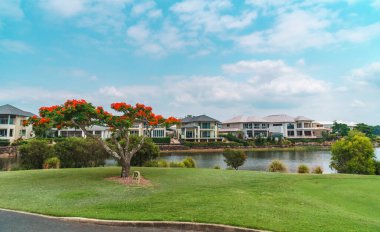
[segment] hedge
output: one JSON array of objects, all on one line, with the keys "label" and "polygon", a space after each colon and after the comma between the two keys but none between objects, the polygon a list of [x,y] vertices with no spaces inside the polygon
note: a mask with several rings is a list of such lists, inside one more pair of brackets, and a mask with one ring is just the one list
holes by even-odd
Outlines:
[{"label": "hedge", "polygon": [[152,138],[152,141],[157,144],[170,144],[170,137],[165,137],[161,138]]},{"label": "hedge", "polygon": [[185,141],[183,145],[191,148],[202,147],[211,147],[216,148],[221,147],[225,148],[226,147],[238,147],[242,146],[242,144],[234,142],[227,143],[221,142],[189,142]]},{"label": "hedge", "polygon": [[0,146],[9,146],[10,145],[10,141],[9,140],[5,140],[4,139],[0,140]]}]

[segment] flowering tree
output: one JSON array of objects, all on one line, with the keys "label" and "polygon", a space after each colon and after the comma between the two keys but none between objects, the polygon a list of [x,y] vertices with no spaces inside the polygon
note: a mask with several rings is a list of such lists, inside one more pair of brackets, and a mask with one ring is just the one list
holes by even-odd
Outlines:
[{"label": "flowering tree", "polygon": [[[109,155],[119,160],[122,166],[121,177],[128,177],[131,159],[141,148],[146,138],[150,136],[152,130],[161,126],[166,126],[179,123],[178,119],[171,117],[164,119],[161,115],[157,115],[152,112],[152,108],[138,103],[134,106],[123,102],[115,103],[111,104],[111,108],[116,111],[119,115],[113,115],[105,110],[101,107],[96,107],[84,100],[68,100],[62,105],[47,107],[41,107],[39,110],[40,117],[34,116],[29,119],[26,123],[38,127],[42,126],[55,127],[58,129],[69,127],[76,127],[81,129],[87,136],[92,138],[99,142]],[[101,138],[92,134],[93,133],[87,129],[93,125],[108,126],[112,132],[111,139],[112,145],[108,144]],[[144,133],[137,146],[131,147],[130,140],[130,128],[135,123],[143,123],[144,127]]]}]

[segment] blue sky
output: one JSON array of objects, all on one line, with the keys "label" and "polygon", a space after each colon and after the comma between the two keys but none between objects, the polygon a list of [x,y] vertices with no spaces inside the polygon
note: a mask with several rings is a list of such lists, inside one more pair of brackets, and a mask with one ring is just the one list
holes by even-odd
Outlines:
[{"label": "blue sky", "polygon": [[152,106],[158,113],[180,117],[189,114],[207,114],[221,120],[241,114],[262,116],[283,113],[295,116],[304,115],[317,120],[342,120],[380,124],[380,0],[366,1],[311,0],[307,1],[247,0],[211,0],[207,1],[195,0],[172,1],[100,0],[1,0],[0,5],[0,104],[12,104],[25,110],[36,112],[40,106],[59,104],[67,99],[83,98],[96,104],[106,106],[115,101],[141,102]]}]

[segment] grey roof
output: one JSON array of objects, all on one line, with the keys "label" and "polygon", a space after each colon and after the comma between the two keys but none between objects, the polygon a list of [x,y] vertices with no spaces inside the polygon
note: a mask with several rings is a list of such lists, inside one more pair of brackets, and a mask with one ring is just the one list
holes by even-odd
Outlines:
[{"label": "grey roof", "polygon": [[224,124],[229,123],[237,123],[254,122],[268,122],[268,121],[260,117],[254,116],[244,116],[240,115],[232,118],[224,122]]},{"label": "grey roof", "polygon": [[0,114],[7,115],[12,115],[28,117],[34,116],[34,114],[30,112],[24,111],[13,106],[8,104],[0,106]]},{"label": "grey roof", "polygon": [[194,116],[188,117],[181,119],[182,124],[183,123],[198,122],[215,122],[220,123],[219,121],[206,115],[200,115],[198,116]]},{"label": "grey roof", "polygon": [[294,118],[288,115],[283,114],[279,115],[270,115],[263,118],[269,122],[276,123],[295,122]]}]

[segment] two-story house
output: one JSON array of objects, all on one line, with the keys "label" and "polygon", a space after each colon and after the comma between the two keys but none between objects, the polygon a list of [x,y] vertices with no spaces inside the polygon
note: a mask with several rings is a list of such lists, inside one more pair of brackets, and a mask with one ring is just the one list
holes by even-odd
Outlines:
[{"label": "two-story house", "polygon": [[177,133],[180,139],[184,140],[201,142],[202,141],[215,141],[220,140],[219,135],[219,126],[222,123],[217,120],[206,115],[202,115],[198,116],[191,116],[181,119],[181,124],[178,128],[178,132]]},{"label": "two-story house", "polygon": [[27,139],[32,137],[32,125],[27,126],[23,126],[23,122],[30,117],[35,115],[34,114],[17,108],[11,105],[7,104],[0,106],[0,139],[8,140],[12,142],[18,139]]}]

